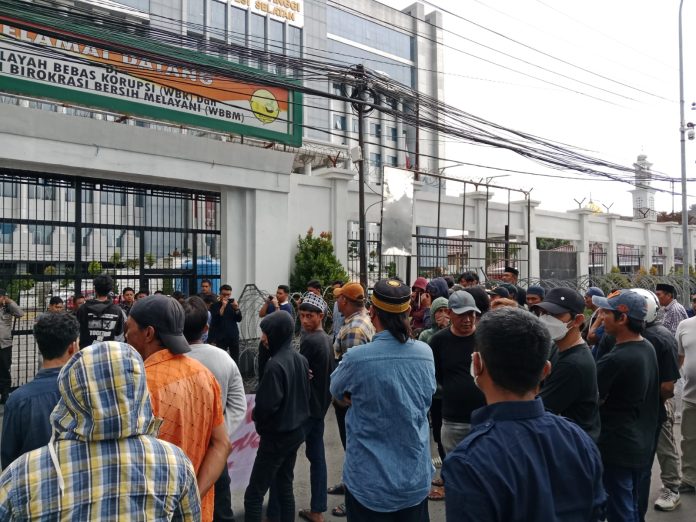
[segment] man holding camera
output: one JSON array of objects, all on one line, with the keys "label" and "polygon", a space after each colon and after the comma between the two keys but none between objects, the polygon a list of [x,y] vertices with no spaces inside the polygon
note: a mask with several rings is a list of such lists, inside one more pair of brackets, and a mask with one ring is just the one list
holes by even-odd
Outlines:
[{"label": "man holding camera", "polygon": [[235,363],[239,365],[239,329],[237,323],[241,322],[242,318],[242,314],[237,301],[232,296],[232,286],[225,284],[220,287],[219,299],[210,308],[211,319],[208,339],[208,343],[228,351]]}]

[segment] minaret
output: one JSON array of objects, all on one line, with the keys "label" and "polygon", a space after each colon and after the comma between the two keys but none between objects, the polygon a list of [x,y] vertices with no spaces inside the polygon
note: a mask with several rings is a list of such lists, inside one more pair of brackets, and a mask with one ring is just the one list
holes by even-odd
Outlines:
[{"label": "minaret", "polygon": [[656,221],[656,215],[654,203],[656,190],[650,187],[652,177],[651,168],[653,163],[647,162],[647,155],[641,154],[637,156],[637,161],[633,164],[635,175],[635,189],[631,190],[633,202],[633,218]]}]

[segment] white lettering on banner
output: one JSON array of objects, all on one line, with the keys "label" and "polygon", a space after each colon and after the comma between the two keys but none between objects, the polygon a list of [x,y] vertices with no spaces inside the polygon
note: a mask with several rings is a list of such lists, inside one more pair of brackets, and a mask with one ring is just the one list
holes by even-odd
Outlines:
[{"label": "white lettering on banner", "polygon": [[247,403],[247,413],[241,424],[230,438],[232,445],[232,450],[228,458],[227,466],[231,481],[230,487],[231,491],[244,491],[248,485],[259,444],[260,438],[255,429],[254,423],[252,419],[252,412],[255,405],[255,394],[246,395]]}]

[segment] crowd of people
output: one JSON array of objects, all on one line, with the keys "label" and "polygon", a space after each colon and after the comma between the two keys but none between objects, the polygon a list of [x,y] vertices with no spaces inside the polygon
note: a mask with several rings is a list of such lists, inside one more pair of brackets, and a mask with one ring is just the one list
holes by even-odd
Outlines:
[{"label": "crowd of people", "polygon": [[[309,281],[302,299],[293,300],[284,284],[260,306],[259,378],[251,417],[260,438],[256,457],[243,498],[245,521],[323,521],[326,512],[355,521],[428,521],[430,502],[444,501],[447,520],[643,521],[649,505],[651,467],[657,455],[663,485],[653,507],[667,512],[679,506],[681,494],[695,493],[696,478],[696,319],[679,304],[674,286],[660,283],[655,289],[616,290],[520,287],[516,268],[507,266],[498,286],[483,286],[475,272],[458,277],[418,278],[410,286],[395,277],[378,281],[369,295],[360,283],[332,281],[333,308],[324,300],[321,281]],[[76,295],[68,312],[56,299],[35,321],[34,336],[44,364],[34,380],[9,394],[9,368],[0,356],[0,380],[5,405],[0,453],[0,520],[42,518],[234,521],[227,463],[231,436],[248,413],[244,385],[238,368],[240,307],[227,284],[214,293],[211,281],[204,280],[197,296],[149,294],[126,287],[116,303],[110,276],[94,278],[94,297],[80,304]],[[329,486],[324,442],[325,420],[331,405],[345,454],[341,483]],[[297,452],[303,444],[309,464],[310,506],[296,510],[293,486]],[[0,355],[12,342],[8,324],[24,312],[0,290]],[[675,409],[672,397],[682,368],[684,376],[681,455],[674,435]],[[295,350],[296,317],[300,327],[299,350]],[[328,495],[340,495],[343,500],[329,506]]]}]

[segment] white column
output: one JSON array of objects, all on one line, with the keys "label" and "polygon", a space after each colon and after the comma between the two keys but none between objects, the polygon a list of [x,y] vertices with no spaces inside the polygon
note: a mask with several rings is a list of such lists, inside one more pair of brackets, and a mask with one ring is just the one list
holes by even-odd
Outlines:
[{"label": "white column", "polygon": [[617,237],[616,222],[621,217],[617,214],[607,214],[609,231],[608,232],[609,240],[607,248],[607,272],[610,272],[612,267],[617,266],[618,268],[618,261],[617,259],[619,238]]}]

